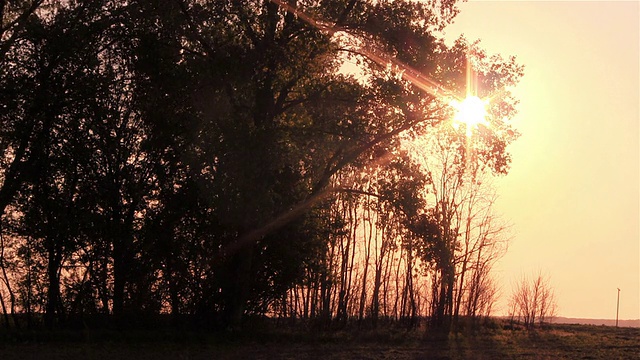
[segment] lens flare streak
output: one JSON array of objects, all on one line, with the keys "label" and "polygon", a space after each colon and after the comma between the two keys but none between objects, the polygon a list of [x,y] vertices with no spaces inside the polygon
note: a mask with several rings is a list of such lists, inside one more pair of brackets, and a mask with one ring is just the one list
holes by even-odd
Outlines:
[{"label": "lens flare streak", "polygon": [[[375,48],[361,46],[350,50],[364,56],[381,66],[385,67],[391,65],[395,72],[401,75],[401,77],[427,93],[447,103],[452,99],[463,100],[453,92],[447,89],[426,75],[393,57]],[[317,20],[295,7],[281,0],[269,0],[319,30],[327,32],[331,38],[338,32],[342,32],[345,36],[358,40],[363,40],[356,36],[337,26],[328,24]]]}]

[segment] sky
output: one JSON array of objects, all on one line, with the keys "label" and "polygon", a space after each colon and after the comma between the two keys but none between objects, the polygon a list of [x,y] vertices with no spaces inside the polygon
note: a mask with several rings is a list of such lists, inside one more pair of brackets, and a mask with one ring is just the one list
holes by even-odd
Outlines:
[{"label": "sky", "polygon": [[445,31],[447,39],[452,40],[463,34],[470,40],[481,39],[481,46],[491,54],[514,55],[519,63],[525,65],[525,75],[513,92],[520,101],[513,125],[523,134],[510,148],[513,158],[510,174],[496,181],[499,197],[495,208],[514,227],[508,253],[496,266],[496,277],[501,281],[504,300],[518,280],[541,272],[548,275],[556,296],[559,316],[613,320],[616,316],[617,288],[621,288],[619,319],[640,319],[640,148],[639,144],[640,62],[640,2],[471,1],[460,5],[461,12]]}]

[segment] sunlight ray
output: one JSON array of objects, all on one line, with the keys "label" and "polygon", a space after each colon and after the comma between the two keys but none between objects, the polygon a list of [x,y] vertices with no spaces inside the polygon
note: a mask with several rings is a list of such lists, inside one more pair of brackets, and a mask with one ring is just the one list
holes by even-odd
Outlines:
[{"label": "sunlight ray", "polygon": [[[350,50],[362,55],[381,66],[385,67],[391,65],[393,71],[399,74],[403,78],[422,90],[442,101],[447,103],[453,99],[462,100],[455,92],[449,90],[427,75],[417,70],[384,52],[379,50],[372,46],[358,46]],[[272,2],[295,15],[300,19],[319,30],[327,32],[330,37],[332,37],[339,32],[348,38],[362,41],[362,39],[350,33],[338,26],[319,21],[308,15],[299,9],[281,0],[269,0]]]}]

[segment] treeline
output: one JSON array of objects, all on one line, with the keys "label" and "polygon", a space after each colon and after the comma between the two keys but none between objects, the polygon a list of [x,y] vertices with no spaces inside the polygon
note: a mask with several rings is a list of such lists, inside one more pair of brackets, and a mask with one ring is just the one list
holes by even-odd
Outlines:
[{"label": "treeline", "polygon": [[[505,147],[518,136],[504,120],[513,114],[515,102],[504,88],[515,83],[523,70],[513,60],[489,55],[461,39],[449,48],[437,35],[457,12],[454,2],[297,0],[283,1],[182,0],[81,1],[9,0],[0,2],[0,296],[4,327],[22,327],[42,319],[49,328],[85,317],[104,315],[117,324],[159,314],[197,318],[215,327],[238,326],[246,315],[315,319],[328,326],[354,320],[403,319],[413,323],[420,317],[430,317],[434,326],[449,328],[459,316],[478,317],[489,313],[496,293],[488,270],[504,249],[504,237],[490,210],[491,192],[484,184],[491,174],[506,174],[510,158]],[[415,86],[392,65],[385,66],[369,55],[375,50],[389,55],[462,95],[465,91],[466,63],[472,49],[480,95],[493,94],[488,127],[480,126],[471,137],[446,121],[453,115],[444,100]],[[330,23],[340,32],[326,30]]]}]

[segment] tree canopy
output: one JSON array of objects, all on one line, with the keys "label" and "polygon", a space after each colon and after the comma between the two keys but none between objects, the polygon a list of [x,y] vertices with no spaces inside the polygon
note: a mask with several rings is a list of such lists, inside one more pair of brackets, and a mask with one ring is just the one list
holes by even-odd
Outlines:
[{"label": "tree canopy", "polygon": [[[48,327],[85,316],[110,315],[118,325],[157,314],[189,315],[212,326],[237,326],[246,315],[293,315],[287,300],[303,288],[323,319],[352,317],[353,290],[347,272],[362,253],[360,242],[369,239],[366,263],[376,270],[373,289],[361,278],[360,318],[370,297],[369,313],[376,318],[385,306],[377,297],[388,285],[381,276],[392,251],[400,251],[409,281],[422,257],[426,270],[444,236],[441,216],[428,200],[434,174],[423,170],[402,144],[432,134],[451,118],[452,110],[441,96],[420,86],[420,76],[457,94],[464,94],[467,59],[473,54],[483,97],[492,95],[490,127],[477,129],[474,165],[500,175],[507,172],[510,158],[506,147],[518,136],[505,120],[514,113],[515,101],[507,91],[523,73],[514,60],[488,55],[463,39],[448,47],[438,34],[457,14],[456,2],[299,0],[295,1],[176,0],[86,1],[9,0],[0,2],[0,232],[1,299],[6,325],[21,326],[16,314],[24,312],[31,323],[42,313]],[[407,310],[406,314],[419,315],[414,293],[420,290],[405,281]],[[446,148],[462,150],[464,131],[447,138]],[[457,151],[457,173],[464,174],[465,152]],[[358,224],[369,223],[371,234],[363,238]],[[339,274],[334,271],[339,262],[345,267]]]}]

